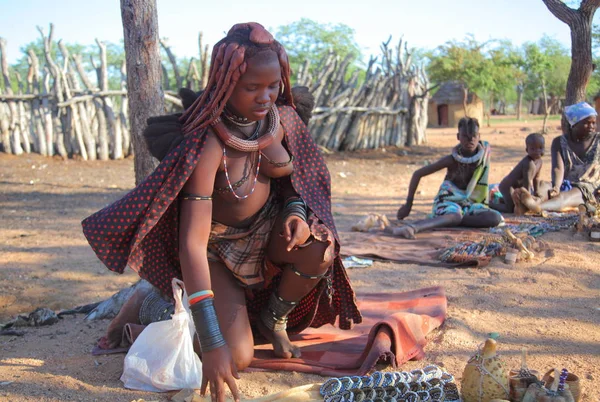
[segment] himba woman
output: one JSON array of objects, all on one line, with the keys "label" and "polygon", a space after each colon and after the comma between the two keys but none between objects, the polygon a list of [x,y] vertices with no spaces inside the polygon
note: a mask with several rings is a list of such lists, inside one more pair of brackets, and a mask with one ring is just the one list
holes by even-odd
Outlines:
[{"label": "himba woman", "polygon": [[297,112],[290,85],[290,70],[285,49],[258,23],[246,23],[233,26],[226,36],[214,46],[206,90],[182,114],[151,119],[145,134],[151,151],[163,161],[148,178],[122,199],[84,220],[84,232],[95,252],[109,269],[120,272],[128,265],[165,294],[170,294],[172,277],[183,277],[199,340],[203,364],[203,395],[209,383],[213,400],[224,400],[226,383],[237,401],[240,397],[236,385],[237,371],[247,367],[253,357],[254,335],[262,336],[272,343],[276,355],[283,358],[298,357],[300,352],[289,340],[288,333],[297,333],[310,326],[316,327],[339,320],[339,328],[346,329],[362,320],[352,290],[338,254],[339,245],[330,207],[330,175],[314,142]]},{"label": "himba woman", "polygon": [[459,120],[457,137],[458,145],[453,148],[450,154],[434,162],[415,171],[411,179],[405,204],[397,211],[397,219],[402,220],[410,214],[413,205],[414,197],[421,179],[446,168],[446,176],[434,200],[432,213],[431,217],[401,226],[393,229],[393,233],[405,238],[414,239],[417,233],[441,227],[464,226],[482,228],[495,227],[503,222],[503,216],[498,212],[490,209],[488,205],[488,176],[490,168],[490,145],[485,141],[480,141],[479,123],[476,118],[464,117]]},{"label": "himba woman", "polygon": [[523,209],[538,213],[542,211],[560,211],[567,208],[577,207],[582,204],[598,204],[600,200],[600,136],[596,130],[596,122],[597,114],[594,108],[586,102],[581,102],[576,104],[565,107],[564,115],[568,124],[566,133],[553,139],[551,147],[552,179],[553,188],[550,192],[550,199],[544,202],[539,202],[525,189],[515,193],[513,197],[516,203],[521,203]]}]

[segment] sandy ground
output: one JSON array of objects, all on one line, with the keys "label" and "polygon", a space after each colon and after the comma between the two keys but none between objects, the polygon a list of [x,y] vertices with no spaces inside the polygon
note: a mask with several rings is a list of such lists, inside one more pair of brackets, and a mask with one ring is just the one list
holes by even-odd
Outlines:
[{"label": "sandy ground", "polygon": [[[460,379],[466,361],[489,332],[500,332],[500,351],[509,368],[518,368],[521,347],[529,348],[529,366],[542,372],[554,367],[566,367],[582,379],[584,401],[600,401],[600,268],[597,262],[600,245],[563,231],[543,236],[554,250],[554,258],[537,257],[531,262],[509,266],[496,259],[484,269],[459,270],[376,262],[372,268],[350,270],[349,274],[356,289],[382,292],[403,291],[443,284],[448,295],[449,313],[445,324],[430,335],[425,361],[407,363],[402,369],[412,369],[431,363],[440,364]],[[87,245],[80,228],[81,219],[125,194],[134,184],[133,161],[90,162],[66,161],[32,155],[17,157],[0,153],[0,323],[20,313],[27,313],[40,306],[60,310],[105,299],[138,279],[133,272],[118,276],[104,268]],[[92,357],[89,352],[108,325],[108,321],[85,322],[81,316],[68,316],[53,326],[25,329],[25,336],[0,336],[0,401],[130,401],[139,399],[165,401],[173,394],[152,394],[125,390],[119,380],[124,355]],[[406,193],[411,173],[424,164],[446,154],[455,143],[455,130],[429,130],[429,146],[420,146],[407,151],[394,149],[326,156],[333,180],[333,209],[339,230],[345,231],[366,212],[380,212],[393,218]],[[524,137],[532,130],[539,130],[540,122],[496,122],[481,132],[493,146],[493,166],[490,182],[498,182],[524,154]],[[283,372],[279,373],[242,373],[239,387],[245,397],[257,397],[299,385],[324,381],[320,376]],[[443,175],[439,173],[422,180],[411,219],[426,216]],[[550,160],[547,153],[543,170],[549,178]],[[558,133],[555,120],[548,141]]]}]

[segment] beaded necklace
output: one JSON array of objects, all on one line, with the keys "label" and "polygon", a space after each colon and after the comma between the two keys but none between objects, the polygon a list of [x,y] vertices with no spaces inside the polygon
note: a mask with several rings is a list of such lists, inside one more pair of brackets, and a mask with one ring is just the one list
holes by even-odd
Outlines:
[{"label": "beaded necklace", "polygon": [[461,153],[461,149],[460,145],[454,148],[452,152],[452,155],[455,160],[456,161],[463,164],[471,164],[479,161],[482,157],[485,151],[484,147],[479,143],[477,148],[477,152],[473,156],[469,157],[463,156]]},{"label": "beaded necklace", "polygon": [[242,152],[255,152],[264,149],[272,143],[276,136],[280,123],[280,117],[276,106],[272,106],[268,113],[267,117],[269,121],[267,131],[264,135],[252,140],[248,139],[244,140],[231,134],[227,129],[221,120],[220,116],[216,118],[212,125],[216,133],[225,145]]},{"label": "beaded necklace", "polygon": [[258,175],[259,175],[261,160],[261,152],[258,153],[258,159],[256,171],[252,187],[250,191],[245,195],[241,196],[237,195],[233,186],[231,183],[228,171],[227,162],[227,158],[226,147],[223,147],[223,158],[224,170],[227,183],[230,190],[236,199],[241,200],[248,198],[254,191],[256,187]]},{"label": "beaded necklace", "polygon": [[237,126],[242,127],[246,127],[250,126],[255,123],[253,122],[255,121],[250,121],[247,118],[238,116],[232,112],[226,107],[223,110],[223,114],[226,119]]}]

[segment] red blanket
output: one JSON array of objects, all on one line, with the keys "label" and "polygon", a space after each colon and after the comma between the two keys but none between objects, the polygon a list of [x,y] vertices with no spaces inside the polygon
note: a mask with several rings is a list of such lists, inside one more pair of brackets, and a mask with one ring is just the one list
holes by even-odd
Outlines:
[{"label": "red blanket", "polygon": [[[299,334],[291,337],[294,344],[301,347],[302,358],[285,360],[274,358],[270,345],[255,346],[255,357],[249,369],[294,371],[332,376],[363,375],[370,371],[378,361],[386,361],[395,368],[409,360],[423,358],[427,334],[442,324],[446,316],[447,301],[442,287],[433,287],[402,293],[378,293],[358,294],[358,305],[363,317],[363,322],[352,329],[344,331],[332,326],[324,326],[317,329],[310,328]],[[391,340],[386,332],[392,334]]]}]

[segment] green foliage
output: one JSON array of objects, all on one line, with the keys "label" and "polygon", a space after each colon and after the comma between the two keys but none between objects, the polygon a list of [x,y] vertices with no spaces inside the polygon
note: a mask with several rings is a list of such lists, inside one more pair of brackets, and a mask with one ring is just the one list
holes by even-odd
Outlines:
[{"label": "green foliage", "polygon": [[439,83],[446,81],[460,81],[471,91],[476,93],[481,97],[488,100],[514,98],[515,94],[514,88],[518,73],[516,52],[508,41],[491,41],[480,44],[473,35],[469,35],[462,41],[452,40],[438,47],[427,55],[429,62],[427,66],[427,71],[432,82]]},{"label": "green foliage", "polygon": [[[527,43],[521,48],[516,48],[508,41],[495,40],[483,43],[477,41],[470,35],[462,41],[450,41],[427,53],[428,62],[427,69],[430,79],[436,83],[447,81],[459,81],[488,102],[499,100],[513,104],[517,98],[517,88],[524,88],[524,100],[533,100],[542,96],[542,79],[549,95],[562,97],[565,90],[571,62],[569,51],[556,40],[546,36],[542,37],[537,43]],[[600,85],[600,74],[597,81]]]},{"label": "green foliage", "polygon": [[300,66],[308,59],[312,72],[318,67],[319,62],[331,52],[339,56],[341,60],[345,59],[349,55],[351,59],[351,64],[360,63],[362,56],[360,49],[354,38],[355,30],[344,24],[322,24],[307,18],[303,18],[288,25],[279,26],[275,31],[275,37],[285,48],[289,58],[292,70],[297,72]]},{"label": "green foliage", "polygon": [[567,49],[554,39],[544,36],[539,42],[535,43],[530,42],[523,45],[523,58],[524,62],[522,69],[527,78],[525,87],[524,98],[527,100],[533,100],[539,98],[542,92],[542,80],[546,87],[549,96],[554,96],[563,97],[565,92],[566,84],[568,78],[571,62],[571,58]]}]

